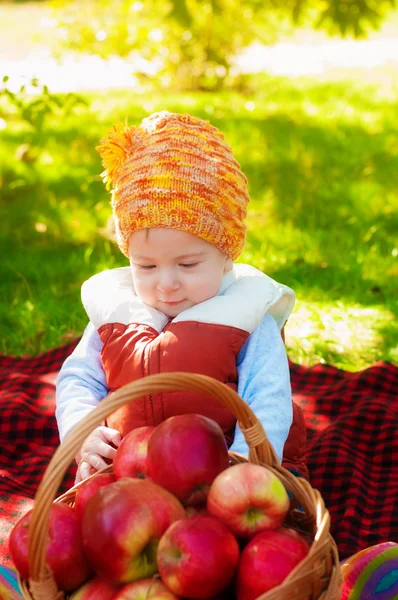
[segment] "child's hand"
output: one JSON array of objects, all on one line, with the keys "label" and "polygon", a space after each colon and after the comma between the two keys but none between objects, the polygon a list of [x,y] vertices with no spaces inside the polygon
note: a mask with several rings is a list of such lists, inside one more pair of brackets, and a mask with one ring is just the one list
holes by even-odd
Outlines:
[{"label": "child's hand", "polygon": [[109,465],[103,458],[113,460],[116,450],[112,445],[118,447],[121,441],[120,433],[116,430],[104,426],[100,426],[95,429],[86,439],[83,444],[79,454],[76,459],[78,463],[78,467],[76,475],[75,484],[87,478],[93,473]]}]

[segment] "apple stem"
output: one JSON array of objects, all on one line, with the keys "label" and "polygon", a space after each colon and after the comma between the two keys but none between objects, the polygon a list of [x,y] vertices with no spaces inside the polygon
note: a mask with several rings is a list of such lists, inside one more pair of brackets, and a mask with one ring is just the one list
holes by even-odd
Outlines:
[{"label": "apple stem", "polygon": [[148,588],[146,596],[146,600],[147,600],[150,598],[150,594],[154,585],[156,582],[156,580],[160,580],[160,575],[158,574],[154,574],[152,578],[151,583]]},{"label": "apple stem", "polygon": [[255,508],[251,507],[246,511],[245,515],[248,522],[250,526],[254,526],[257,522],[259,517],[262,516],[262,512]]},{"label": "apple stem", "polygon": [[164,553],[171,558],[178,559],[180,559],[182,555],[182,553],[180,549],[176,547],[169,547],[169,548],[164,550]]}]

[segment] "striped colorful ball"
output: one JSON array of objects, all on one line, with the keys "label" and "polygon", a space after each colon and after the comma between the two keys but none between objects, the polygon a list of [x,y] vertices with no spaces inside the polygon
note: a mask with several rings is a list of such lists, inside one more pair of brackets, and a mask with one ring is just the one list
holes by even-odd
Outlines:
[{"label": "striped colorful ball", "polygon": [[341,600],[398,600],[398,544],[391,542],[386,542],[362,550],[345,561],[341,565],[343,578]]},{"label": "striped colorful ball", "polygon": [[0,600],[21,600],[22,596],[18,583],[17,578],[17,574],[16,570],[0,565]]}]

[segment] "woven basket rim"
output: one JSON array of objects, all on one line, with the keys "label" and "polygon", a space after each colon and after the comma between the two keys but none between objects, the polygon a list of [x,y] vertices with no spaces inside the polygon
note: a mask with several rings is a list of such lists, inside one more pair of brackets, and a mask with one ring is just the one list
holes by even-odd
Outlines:
[{"label": "woven basket rim", "polygon": [[[126,385],[110,394],[68,434],[62,445],[57,449],[47,468],[36,494],[30,527],[29,542],[29,566],[31,570],[31,579],[27,582],[18,577],[25,600],[64,600],[65,594],[59,590],[45,561],[45,538],[47,533],[49,514],[53,501],[62,502],[67,495],[74,492],[76,485],[54,501],[55,495],[66,471],[87,435],[117,408],[148,394],[174,390],[199,391],[215,398],[232,411],[249,446],[249,458],[229,452],[232,461],[258,464],[274,472],[303,508],[305,517],[314,531],[310,552],[289,575],[282,585],[261,596],[258,600],[335,600],[339,599],[340,569],[337,547],[329,531],[330,517],[320,493],[311,486],[309,482],[294,475],[281,466],[260,422],[249,406],[231,388],[208,376],[182,372],[151,375]],[[299,581],[302,588],[304,581],[311,583],[309,593],[294,592]]]}]

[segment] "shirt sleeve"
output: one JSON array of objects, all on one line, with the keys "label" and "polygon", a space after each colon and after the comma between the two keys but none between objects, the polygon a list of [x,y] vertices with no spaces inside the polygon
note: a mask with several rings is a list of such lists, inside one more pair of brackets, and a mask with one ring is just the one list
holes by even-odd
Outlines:
[{"label": "shirt sleeve", "polygon": [[56,417],[61,443],[71,429],[87,415],[108,393],[105,374],[102,366],[101,357],[102,342],[98,333],[91,322],[86,327],[82,338],[73,352],[63,364],[57,378],[56,385]]},{"label": "shirt sleeve", "polygon": [[[262,424],[267,435],[280,461],[282,460],[283,448],[289,432],[293,417],[292,398],[288,360],[280,331],[272,316],[266,314],[262,321],[250,336],[242,348],[237,360],[238,378],[238,393],[251,408]],[[241,431],[237,425],[234,440],[230,450],[246,455],[248,454],[248,448]]]}]

